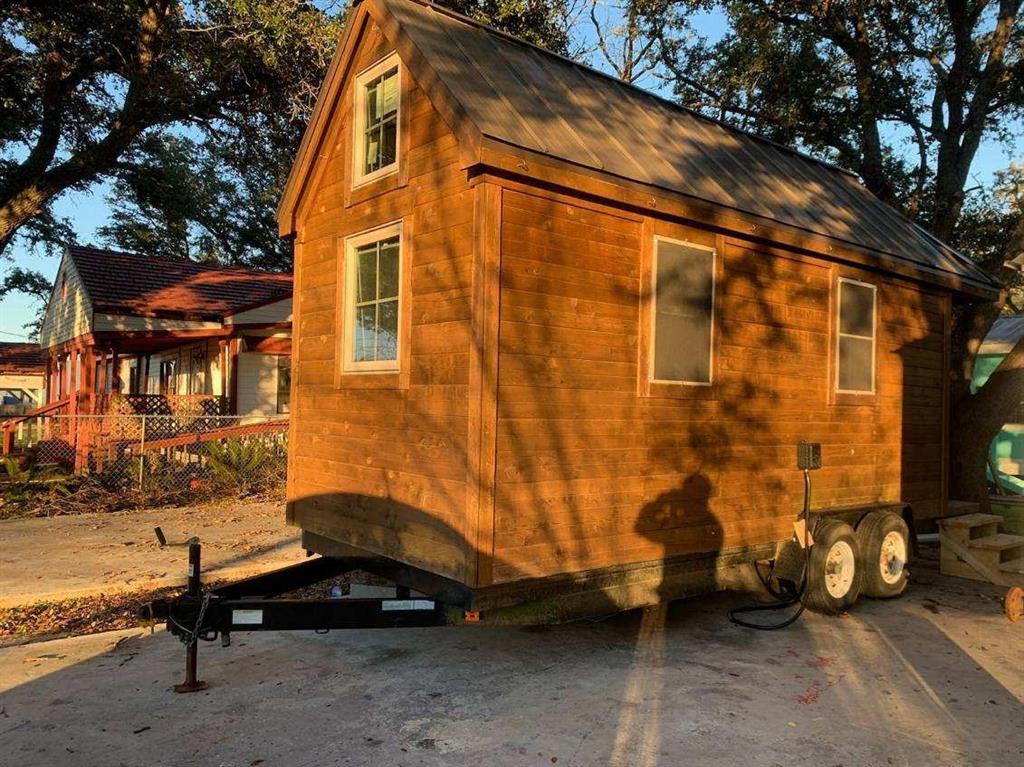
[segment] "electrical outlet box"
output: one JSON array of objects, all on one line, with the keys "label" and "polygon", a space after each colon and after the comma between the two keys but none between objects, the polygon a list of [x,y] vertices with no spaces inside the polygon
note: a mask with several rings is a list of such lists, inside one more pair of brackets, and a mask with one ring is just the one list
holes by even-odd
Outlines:
[{"label": "electrical outlet box", "polygon": [[822,465],[821,452],[821,443],[801,441],[797,446],[797,468],[801,470],[813,470],[820,469]]}]

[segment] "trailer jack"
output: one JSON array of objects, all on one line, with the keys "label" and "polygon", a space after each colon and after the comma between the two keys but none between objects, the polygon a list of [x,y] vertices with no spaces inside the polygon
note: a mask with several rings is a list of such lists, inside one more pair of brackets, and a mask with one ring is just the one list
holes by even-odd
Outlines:
[{"label": "trailer jack", "polygon": [[396,586],[394,598],[343,598],[303,599],[283,598],[278,596],[361,568],[363,561],[317,557],[298,564],[204,591],[201,582],[201,543],[194,538],[188,545],[188,578],[186,591],[176,598],[155,600],[141,607],[140,617],[150,621],[164,620],[169,632],[178,637],[185,646],[185,680],[173,687],[177,693],[196,692],[207,689],[207,683],[198,679],[198,642],[221,640],[222,646],[227,647],[234,632],[300,630],[311,630],[323,633],[333,629],[362,629],[441,626],[480,619],[477,614],[469,616],[430,597],[413,596],[408,587]]}]

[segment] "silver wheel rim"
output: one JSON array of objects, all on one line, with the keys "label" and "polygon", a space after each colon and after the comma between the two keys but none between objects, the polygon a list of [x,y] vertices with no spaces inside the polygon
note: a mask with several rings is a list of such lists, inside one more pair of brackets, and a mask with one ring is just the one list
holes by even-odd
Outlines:
[{"label": "silver wheel rim", "polygon": [[829,550],[826,557],[824,578],[826,589],[830,596],[836,599],[843,599],[849,592],[853,583],[856,565],[854,551],[848,542],[841,540],[834,543]]},{"label": "silver wheel rim", "polygon": [[896,585],[902,577],[907,560],[907,547],[905,537],[898,531],[892,531],[885,535],[880,546],[879,563],[881,578],[888,585]]}]

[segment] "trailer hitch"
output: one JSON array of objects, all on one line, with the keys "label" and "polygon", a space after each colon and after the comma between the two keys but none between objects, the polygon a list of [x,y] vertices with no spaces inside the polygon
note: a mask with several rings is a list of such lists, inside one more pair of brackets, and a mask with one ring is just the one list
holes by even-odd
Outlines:
[{"label": "trailer hitch", "polygon": [[446,607],[434,598],[413,596],[407,587],[396,586],[395,597],[298,599],[283,598],[279,595],[359,569],[360,562],[322,557],[204,591],[201,582],[201,544],[194,538],[189,543],[187,591],[175,598],[154,600],[142,606],[139,617],[152,621],[164,620],[169,632],[180,639],[186,649],[184,682],[173,686],[176,693],[193,692],[207,689],[207,683],[198,679],[198,642],[222,639],[222,646],[229,647],[231,633],[238,631],[314,630],[321,633],[334,629],[361,629],[440,626],[459,622],[460,611]]}]

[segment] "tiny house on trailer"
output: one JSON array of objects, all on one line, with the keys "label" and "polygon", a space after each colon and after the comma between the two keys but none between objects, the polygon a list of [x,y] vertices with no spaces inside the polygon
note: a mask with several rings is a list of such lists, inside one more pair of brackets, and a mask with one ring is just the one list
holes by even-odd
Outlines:
[{"label": "tiny house on trailer", "polygon": [[821,578],[837,607],[855,596],[865,562],[864,591],[881,595],[902,589],[908,535],[899,515],[910,507],[918,528],[931,529],[946,510],[946,406],[951,307],[955,301],[992,300],[999,287],[990,276],[871,195],[847,172],[702,116],[583,66],[420,0],[365,0],[352,11],[280,204],[279,233],[295,240],[295,310],[288,520],[302,529],[306,548],[329,556],[376,556],[454,581],[480,610],[532,597],[591,590],[621,606],[674,596],[691,589],[685,576],[774,555],[777,543],[791,539],[804,488],[794,446],[801,439],[822,444],[813,497]]}]

